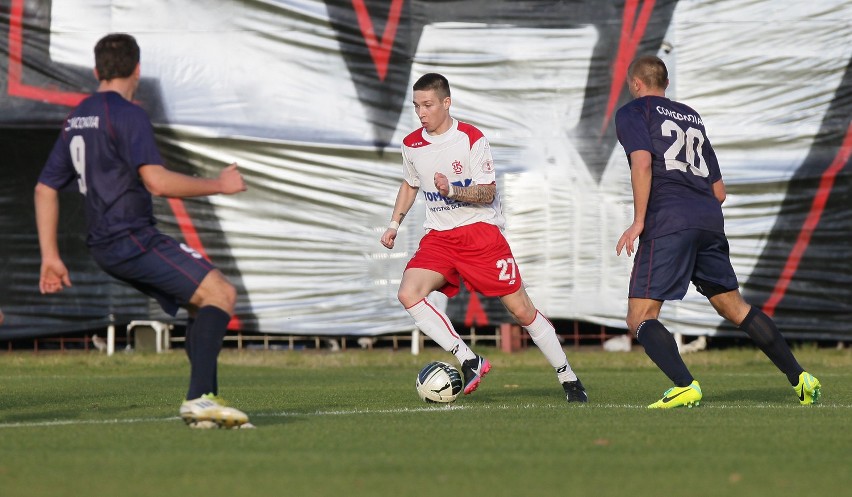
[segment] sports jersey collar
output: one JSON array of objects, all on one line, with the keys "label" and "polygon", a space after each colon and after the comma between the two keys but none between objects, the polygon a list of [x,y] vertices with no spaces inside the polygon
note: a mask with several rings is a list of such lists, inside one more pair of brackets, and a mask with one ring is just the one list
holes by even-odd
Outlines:
[{"label": "sports jersey collar", "polygon": [[431,135],[426,132],[424,127],[421,132],[423,138],[430,143],[434,144],[438,144],[443,143],[447,141],[453,136],[455,131],[457,131],[458,127],[458,122],[455,118],[451,118],[452,120],[451,126],[443,133],[439,135]]}]

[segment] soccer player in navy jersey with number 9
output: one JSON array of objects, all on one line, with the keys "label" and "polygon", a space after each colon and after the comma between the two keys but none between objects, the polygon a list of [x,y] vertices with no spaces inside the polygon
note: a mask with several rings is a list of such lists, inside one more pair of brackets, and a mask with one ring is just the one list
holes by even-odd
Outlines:
[{"label": "soccer player in navy jersey with number 9", "polygon": [[153,127],[146,112],[131,101],[140,81],[140,49],[132,35],[118,33],[105,36],[95,46],[95,75],[99,81],[98,90],[80,103],[69,115],[39,178],[35,191],[35,206],[42,260],[39,286],[42,293],[55,293],[72,284],[68,272],[60,256],[57,241],[59,211],[58,190],[76,187],[85,197],[85,211],[88,229],[87,244],[94,259],[106,272],[156,299],[167,313],[175,315],[180,307],[186,308],[190,317],[187,328],[186,350],[191,366],[189,391],[179,413],[188,425],[199,428],[228,427],[251,427],[246,414],[236,409],[223,406],[217,397],[217,360],[236,302],[236,291],[221,272],[194,250],[161,233],[155,228],[152,195],[175,198],[238,193],[247,188],[235,164],[228,165],[216,179],[197,178],[173,172],[165,168],[155,141]]},{"label": "soccer player in navy jersey with number 9", "polygon": [[800,366],[771,318],[760,309],[745,302],[738,289],[738,282],[731,264],[721,205],[727,195],[716,157],[699,114],[688,106],[665,97],[668,80],[667,68],[662,60],[654,56],[638,57],[629,67],[627,81],[633,100],[619,109],[615,119],[618,139],[625,151],[631,170],[634,205],[634,221],[618,240],[616,251],[619,256],[624,248],[628,256],[633,254],[635,239],[639,239],[630,280],[627,325],[649,356],[674,384],[651,408],[667,408],[698,405],[703,396],[700,385],[693,377],[680,357],[674,338],[658,319],[663,301],[683,299],[691,280],[721,316],[735,324],[746,333],[787,377],[803,405],[818,403],[821,386],[819,381]]}]

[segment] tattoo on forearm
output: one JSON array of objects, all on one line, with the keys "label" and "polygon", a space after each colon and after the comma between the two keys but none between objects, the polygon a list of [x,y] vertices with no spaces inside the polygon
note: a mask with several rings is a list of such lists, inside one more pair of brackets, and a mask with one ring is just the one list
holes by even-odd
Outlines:
[{"label": "tattoo on forearm", "polygon": [[466,187],[453,186],[454,192],[453,200],[464,202],[482,204],[487,204],[493,201],[496,191],[496,186],[492,184],[484,184],[482,185],[474,185]]},{"label": "tattoo on forearm", "polygon": [[401,224],[403,221],[406,215],[406,213],[399,212],[399,221],[397,221]]}]

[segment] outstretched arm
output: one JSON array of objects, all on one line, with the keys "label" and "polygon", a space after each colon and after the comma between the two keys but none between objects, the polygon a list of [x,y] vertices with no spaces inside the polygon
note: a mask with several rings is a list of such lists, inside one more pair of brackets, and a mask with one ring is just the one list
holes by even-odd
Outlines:
[{"label": "outstretched arm", "polygon": [[650,152],[643,150],[639,150],[630,153],[631,171],[631,182],[633,191],[634,217],[633,223],[622,235],[617,244],[616,251],[618,256],[626,246],[628,257],[634,252],[634,241],[640,236],[644,229],[644,224],[651,187],[652,177],[652,158]]},{"label": "outstretched arm", "polygon": [[418,188],[410,185],[407,181],[403,180],[397,195],[391,219],[390,225],[383,234],[380,241],[386,248],[391,249],[394,247],[395,239],[398,232],[398,228],[404,219],[416,199]]},{"label": "outstretched arm", "polygon": [[224,169],[217,178],[199,178],[171,171],[160,165],[145,165],[139,168],[139,173],[146,188],[155,196],[178,198],[205,196],[217,194],[232,194],[247,190],[241,174],[237,169],[237,164],[233,163]]},{"label": "outstretched arm", "polygon": [[37,183],[34,197],[38,235],[42,262],[41,265],[39,287],[41,293],[55,293],[62,290],[63,286],[71,286],[70,280],[67,269],[60,257],[57,239],[57,231],[59,215],[58,191],[42,183]]}]

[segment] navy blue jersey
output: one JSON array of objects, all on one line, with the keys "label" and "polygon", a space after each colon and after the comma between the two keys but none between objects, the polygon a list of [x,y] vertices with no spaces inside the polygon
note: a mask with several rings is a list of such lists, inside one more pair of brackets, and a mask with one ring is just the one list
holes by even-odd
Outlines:
[{"label": "navy blue jersey", "polygon": [[146,111],[112,91],[95,93],[84,100],[69,115],[39,178],[39,182],[58,190],[76,186],[85,197],[85,210],[88,227],[87,242],[90,246],[108,241],[134,230],[154,225],[152,198],[139,177],[138,167],[148,164],[162,165],[163,161],[156,145],[152,125]]},{"label": "navy blue jersey", "polygon": [[715,153],[707,137],[702,119],[692,108],[664,97],[647,96],[632,100],[617,111],[615,120],[618,139],[630,160],[630,153],[640,150],[649,151],[652,157],[652,183],[643,232],[639,239],[648,240],[686,229],[692,228],[724,233],[724,221],[720,203],[713,193],[712,184],[722,178]]}]

